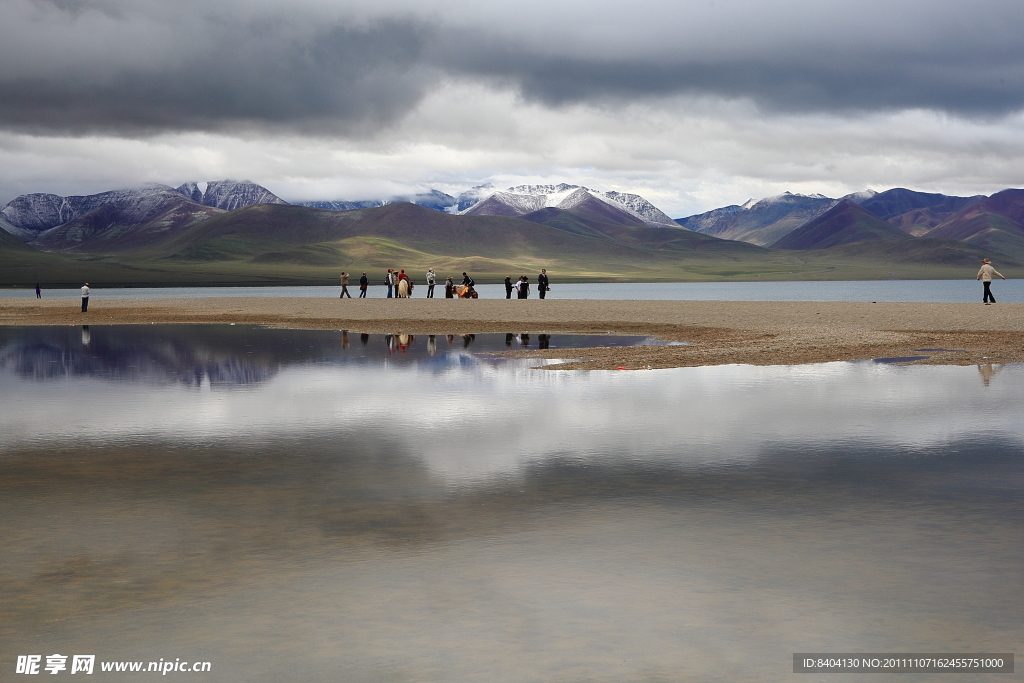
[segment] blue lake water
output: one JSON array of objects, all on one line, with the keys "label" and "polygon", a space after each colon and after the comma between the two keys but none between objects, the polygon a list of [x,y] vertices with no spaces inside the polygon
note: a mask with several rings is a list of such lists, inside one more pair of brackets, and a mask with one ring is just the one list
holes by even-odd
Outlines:
[{"label": "blue lake water", "polygon": [[[1024,366],[900,366],[869,361],[787,367],[728,366],[633,372],[542,370],[549,361],[500,355],[523,342],[522,336],[410,337],[234,326],[0,328],[0,680],[12,680],[15,654],[94,653],[99,661],[210,660],[208,681],[572,681],[792,680],[793,652],[1021,652],[1024,641]],[[608,338],[553,335],[544,340],[552,349],[606,342]],[[89,680],[135,680],[98,671]],[[995,674],[970,680],[1012,680]]]},{"label": "blue lake water", "polygon": [[[953,280],[778,282],[630,283],[591,283],[553,284],[548,296],[555,299],[793,301],[963,302],[981,302],[982,284],[970,278],[962,280]],[[340,286],[309,286],[305,287],[210,287],[176,288],[92,288],[92,296],[98,298],[178,298],[243,296],[338,297]],[[997,280],[992,286],[998,302],[1024,303],[1024,280]],[[504,285],[479,285],[478,290],[482,298],[505,298]],[[80,289],[44,290],[44,298],[80,298]],[[0,297],[33,298],[34,289],[0,289]],[[375,299],[386,296],[386,287],[375,284],[368,289],[368,296]],[[415,297],[425,296],[426,286],[418,286],[414,292]],[[434,291],[443,297],[443,286]]]}]

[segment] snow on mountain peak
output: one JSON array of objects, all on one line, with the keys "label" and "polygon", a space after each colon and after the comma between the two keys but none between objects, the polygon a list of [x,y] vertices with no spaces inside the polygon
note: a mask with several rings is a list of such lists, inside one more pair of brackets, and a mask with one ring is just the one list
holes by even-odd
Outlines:
[{"label": "snow on mountain peak", "polygon": [[283,204],[287,203],[262,186],[247,180],[241,181],[224,180],[209,182],[203,195],[203,204],[230,211],[241,207],[264,203],[271,204]]},{"label": "snow on mountain peak", "polygon": [[460,210],[459,213],[469,213],[480,204],[478,211],[485,210],[484,202],[497,202],[504,205],[520,215],[547,207],[553,207],[568,210],[592,198],[602,201],[648,224],[675,227],[679,226],[669,216],[639,195],[627,193],[597,191],[583,186],[560,183],[543,185],[522,185],[511,187],[506,191],[491,192],[469,207]]},{"label": "snow on mountain peak", "polygon": [[870,199],[879,193],[868,188],[867,190],[846,195],[844,198],[849,199],[855,203],[860,204]]},{"label": "snow on mountain peak", "polygon": [[508,188],[508,192],[516,194],[535,195],[542,195],[563,194],[569,191],[580,188],[586,190],[587,188],[577,185],[572,185],[564,183],[556,185],[521,185]]}]

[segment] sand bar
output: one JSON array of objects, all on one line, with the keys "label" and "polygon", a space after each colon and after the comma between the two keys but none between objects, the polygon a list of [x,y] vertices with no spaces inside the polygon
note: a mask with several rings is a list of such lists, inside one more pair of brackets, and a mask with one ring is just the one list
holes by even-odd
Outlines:
[{"label": "sand bar", "polygon": [[[1024,362],[1024,304],[801,302],[543,300],[331,299],[273,297],[170,299],[117,299],[93,294],[89,313],[80,313],[78,300],[0,299],[0,325],[249,324],[308,329],[346,329],[354,332],[428,334],[469,333],[603,333],[651,335],[689,345],[586,349],[572,354],[578,361],[563,367],[585,369],[673,367],[740,363],[762,365],[795,364],[888,357],[929,356],[915,363],[959,365]],[[550,352],[522,352],[537,356],[566,357],[565,348]]]}]

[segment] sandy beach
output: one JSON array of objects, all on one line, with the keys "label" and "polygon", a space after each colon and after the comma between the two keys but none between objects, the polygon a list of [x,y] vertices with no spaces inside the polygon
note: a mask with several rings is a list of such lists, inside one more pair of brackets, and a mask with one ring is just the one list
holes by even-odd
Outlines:
[{"label": "sandy beach", "polygon": [[[93,295],[88,314],[79,312],[78,300],[0,299],[0,325],[249,324],[308,329],[344,329],[354,332],[428,334],[469,333],[605,333],[649,335],[687,345],[584,349],[572,354],[575,361],[558,367],[569,369],[657,368],[741,363],[760,365],[797,364],[877,358],[929,356],[915,363],[967,365],[1024,362],[1024,304],[798,302],[672,301],[371,299],[255,298],[139,299],[107,298]],[[565,357],[566,349],[547,352],[513,352],[538,356]]]}]

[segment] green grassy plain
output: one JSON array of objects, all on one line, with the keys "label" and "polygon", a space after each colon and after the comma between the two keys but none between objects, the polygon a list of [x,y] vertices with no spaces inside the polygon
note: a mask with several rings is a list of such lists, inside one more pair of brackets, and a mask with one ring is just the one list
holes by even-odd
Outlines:
[{"label": "green grassy plain", "polygon": [[388,267],[404,268],[420,283],[431,266],[441,279],[469,271],[479,283],[493,283],[524,274],[533,278],[544,267],[557,282],[854,280],[875,279],[954,279],[974,277],[982,257],[989,254],[1006,277],[1024,277],[1024,262],[995,254],[959,241],[922,238],[868,241],[815,250],[775,250],[676,229],[622,226],[550,215],[547,224],[495,216],[451,216],[406,203],[373,209],[340,213],[292,206],[259,205],[217,216],[168,239],[128,251],[102,254],[43,253],[0,235],[0,286],[32,287],[37,281],[45,287],[79,286],[84,280],[98,286],[171,286],[334,285],[343,269],[351,274],[353,283],[365,271],[373,284],[381,284]]}]

